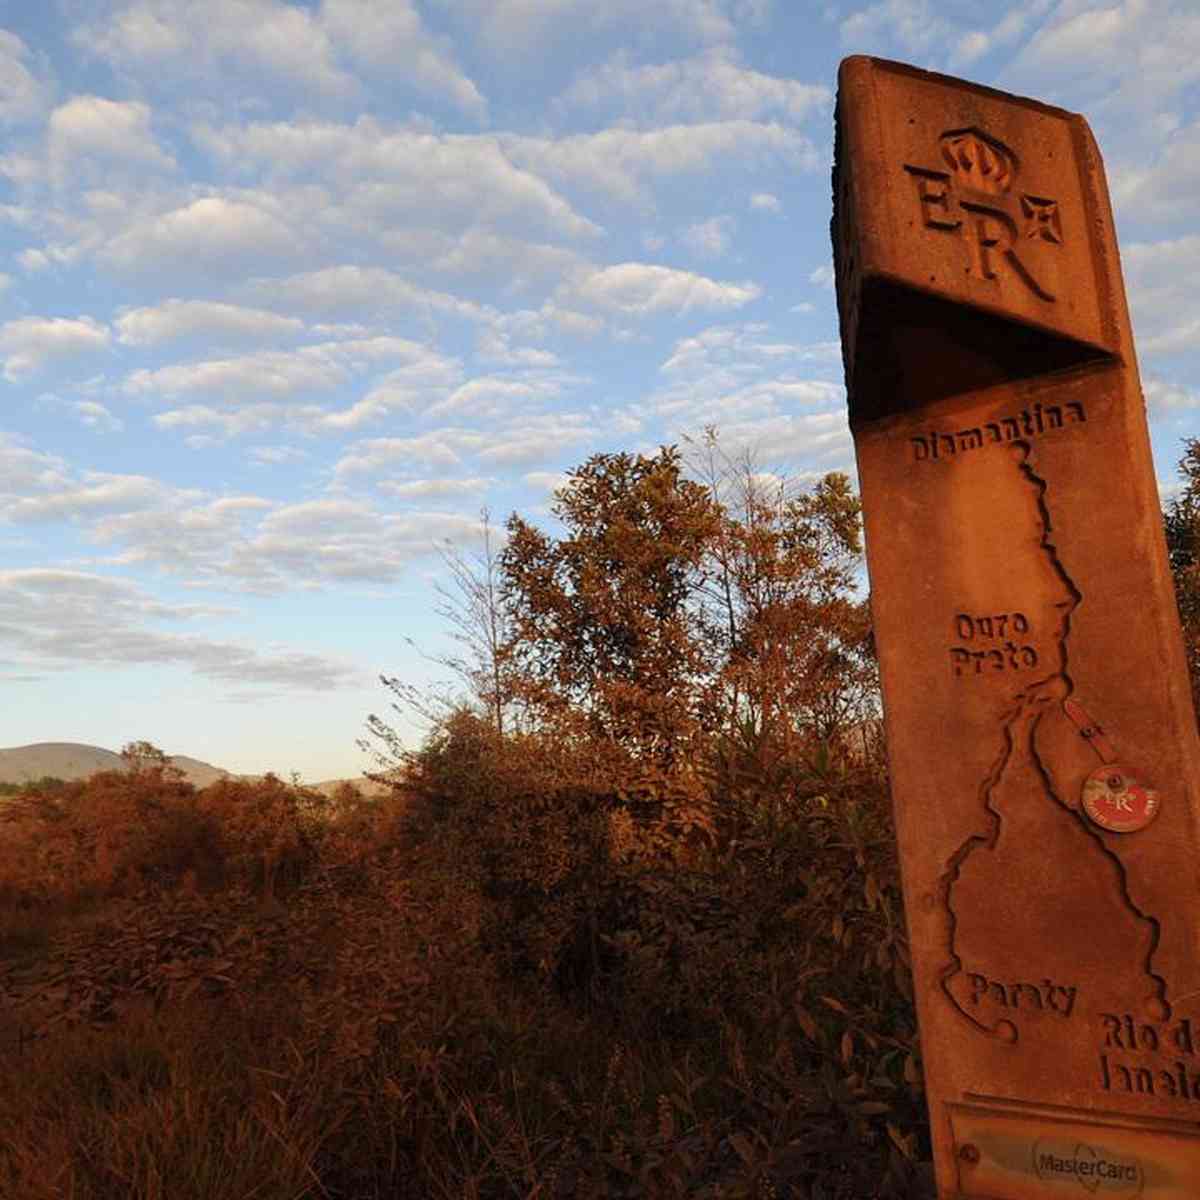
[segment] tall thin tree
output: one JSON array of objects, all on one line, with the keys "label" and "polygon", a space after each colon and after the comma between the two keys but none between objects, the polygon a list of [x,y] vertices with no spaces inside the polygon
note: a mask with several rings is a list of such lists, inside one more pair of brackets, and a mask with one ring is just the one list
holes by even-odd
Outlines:
[{"label": "tall thin tree", "polygon": [[505,716],[512,694],[506,679],[512,652],[511,620],[502,595],[500,561],[502,535],[491,522],[490,511],[486,506],[480,510],[478,547],[469,553],[448,542],[438,548],[450,582],[434,584],[438,599],[434,609],[451,627],[450,637],[461,646],[461,653],[438,656],[437,660],[455,672],[470,688],[475,699],[484,707],[497,734],[505,733]]}]

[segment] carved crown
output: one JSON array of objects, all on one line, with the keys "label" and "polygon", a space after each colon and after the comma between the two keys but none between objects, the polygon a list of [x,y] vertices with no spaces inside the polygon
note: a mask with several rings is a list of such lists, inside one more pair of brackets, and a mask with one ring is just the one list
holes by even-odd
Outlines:
[{"label": "carved crown", "polygon": [[1016,158],[1012,151],[996,140],[973,128],[945,132],[940,139],[942,157],[952,170],[960,185],[979,192],[1001,194],[1009,190],[1016,172]]}]

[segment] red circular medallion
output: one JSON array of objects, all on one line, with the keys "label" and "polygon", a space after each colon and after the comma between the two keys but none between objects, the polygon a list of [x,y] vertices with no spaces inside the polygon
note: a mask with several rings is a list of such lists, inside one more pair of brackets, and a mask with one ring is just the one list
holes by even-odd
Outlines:
[{"label": "red circular medallion", "polygon": [[1149,825],[1157,815],[1160,806],[1159,793],[1141,783],[1127,768],[1114,764],[1108,764],[1093,771],[1084,782],[1082,800],[1084,809],[1093,822],[1107,830],[1121,833],[1138,831]]}]

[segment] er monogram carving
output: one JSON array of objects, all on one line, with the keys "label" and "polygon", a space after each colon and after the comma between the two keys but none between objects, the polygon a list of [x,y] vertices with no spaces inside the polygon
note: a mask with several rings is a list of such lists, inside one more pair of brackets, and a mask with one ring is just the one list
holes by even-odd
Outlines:
[{"label": "er monogram carving", "polygon": [[965,238],[971,257],[970,270],[981,279],[998,280],[1003,269],[1010,269],[1037,298],[1052,303],[1057,298],[1038,280],[1020,248],[1027,240],[1059,246],[1063,243],[1062,216],[1056,199],[1023,193],[1014,198],[1009,193],[1018,171],[1018,159],[1008,147],[976,128],[946,131],[939,140],[942,159],[949,171],[908,164],[903,169],[913,177],[922,224],[924,228]]}]

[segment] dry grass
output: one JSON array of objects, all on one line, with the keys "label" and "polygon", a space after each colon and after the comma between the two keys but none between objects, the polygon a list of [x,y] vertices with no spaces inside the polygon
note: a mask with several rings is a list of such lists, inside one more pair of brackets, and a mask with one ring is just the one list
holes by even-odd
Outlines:
[{"label": "dry grass", "polygon": [[[562,826],[521,841],[521,858],[468,854],[456,824],[399,819],[394,807],[351,804],[320,816],[310,796],[272,781],[195,790],[166,781],[96,778],[56,808],[22,802],[0,824],[0,1047],[10,1068],[0,1082],[0,1195],[44,1200],[473,1198],[914,1197],[924,1194],[922,1101],[886,838],[876,798],[845,783],[841,811],[811,803],[805,843],[744,846],[722,859],[636,871],[628,856],[597,871],[565,858]],[[531,803],[548,777],[501,762],[472,794],[491,805],[496,781]],[[589,975],[577,958],[580,913],[600,948]],[[528,902],[538,853],[549,855],[540,911]],[[785,876],[819,847],[824,863],[797,885]],[[848,878],[863,895],[847,902]]]}]

